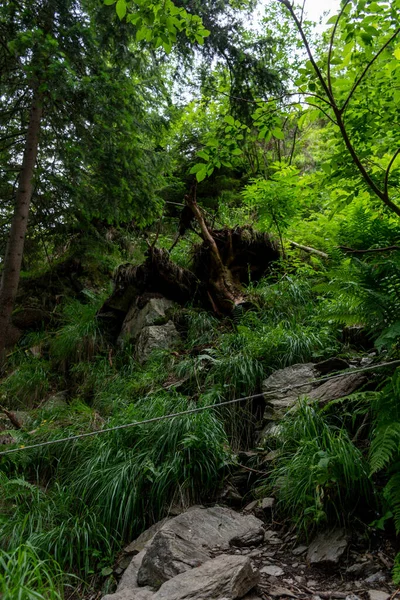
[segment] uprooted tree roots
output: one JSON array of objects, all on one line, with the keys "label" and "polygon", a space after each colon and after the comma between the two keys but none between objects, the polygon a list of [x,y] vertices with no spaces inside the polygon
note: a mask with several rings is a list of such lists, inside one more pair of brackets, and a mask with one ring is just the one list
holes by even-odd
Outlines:
[{"label": "uprooted tree roots", "polygon": [[280,256],[278,245],[269,234],[257,232],[250,227],[226,228],[215,230],[208,225],[196,201],[194,189],[186,198],[186,211],[189,207],[193,215],[193,222],[197,223],[202,242],[194,248],[191,270],[185,269],[172,262],[168,250],[152,246],[148,248],[146,261],[137,267],[130,264],[122,265],[116,273],[114,291],[101,310],[101,315],[123,318],[134,300],[140,304],[140,298],[162,295],[180,304],[190,302],[214,311],[217,315],[230,315],[237,305],[245,303],[245,284],[260,279]]}]

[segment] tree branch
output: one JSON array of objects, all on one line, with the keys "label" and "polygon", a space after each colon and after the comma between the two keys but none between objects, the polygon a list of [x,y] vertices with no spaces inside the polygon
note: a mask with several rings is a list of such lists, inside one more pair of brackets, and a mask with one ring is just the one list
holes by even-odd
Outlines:
[{"label": "tree branch", "polygon": [[303,43],[308,55],[309,59],[320,82],[322,87],[333,106],[335,103],[328,86],[315,60],[301,23],[297,17],[295,12],[288,0],[277,0],[286,6],[290,13],[296,25],[302,39]]},{"label": "tree branch", "polygon": [[355,91],[363,79],[370,68],[374,63],[380,55],[393,40],[400,32],[400,27],[394,33],[381,48],[377,53],[366,66],[361,74],[354,84],[349,94],[340,111],[342,113],[344,112],[352,97]]},{"label": "tree branch", "polygon": [[358,254],[376,253],[400,250],[400,246],[394,245],[392,246],[385,247],[381,248],[361,249],[354,249],[344,246],[338,246],[339,249],[349,253]]},{"label": "tree branch", "polygon": [[300,244],[297,243],[293,241],[289,240],[289,243],[292,247],[297,248],[304,251],[308,253],[315,254],[325,259],[329,259],[329,255],[326,253],[322,251]]},{"label": "tree branch", "polygon": [[339,13],[335,23],[333,29],[330,40],[328,55],[327,74],[328,86],[330,91],[333,99],[333,93],[331,81],[331,59],[333,48],[333,44],[335,36],[340,19],[344,13],[344,11],[351,0],[346,0],[340,12]]},{"label": "tree branch", "polygon": [[12,424],[16,429],[22,429],[23,427],[21,423],[13,412],[9,411],[4,407],[0,404],[0,408],[8,418]]},{"label": "tree branch", "polygon": [[387,168],[385,173],[384,190],[385,195],[388,197],[388,193],[389,177],[390,171],[397,157],[400,153],[400,146],[394,154]]},{"label": "tree branch", "polygon": [[337,122],[323,109],[319,106],[313,103],[306,102],[306,103],[308,106],[312,106],[320,110],[335,126],[339,126]]}]

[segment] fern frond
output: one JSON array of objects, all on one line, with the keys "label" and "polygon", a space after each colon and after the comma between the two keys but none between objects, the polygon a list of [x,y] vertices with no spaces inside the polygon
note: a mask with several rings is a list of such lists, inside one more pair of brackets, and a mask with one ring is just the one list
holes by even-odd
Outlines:
[{"label": "fern frond", "polygon": [[[394,422],[382,426],[376,430],[374,438],[371,445],[370,454],[370,460],[371,474],[375,473],[388,465],[388,464],[399,451],[400,447],[400,422]],[[399,496],[399,504],[400,502],[400,494]]]},{"label": "fern frond", "polygon": [[[400,531],[400,473],[395,473],[390,479],[383,491],[384,497],[388,501],[390,508],[393,513],[396,531],[397,535]],[[399,573],[400,571],[400,564],[399,566]]]}]

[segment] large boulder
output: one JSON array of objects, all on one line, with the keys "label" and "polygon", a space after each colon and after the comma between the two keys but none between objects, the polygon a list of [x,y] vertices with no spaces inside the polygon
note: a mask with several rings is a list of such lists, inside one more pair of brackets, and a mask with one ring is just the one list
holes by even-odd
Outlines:
[{"label": "large boulder", "polygon": [[171,310],[175,303],[161,296],[160,298],[150,298],[146,304],[141,308],[135,303],[132,304],[124,320],[118,340],[118,344],[122,345],[136,340],[144,328],[158,324],[166,319],[167,312]]},{"label": "large boulder", "polygon": [[333,358],[318,364],[308,363],[295,365],[276,371],[262,383],[262,388],[266,404],[264,419],[267,424],[261,435],[262,439],[273,436],[276,429],[274,422],[281,420],[287,411],[294,407],[301,396],[306,396],[312,400],[318,400],[321,405],[353,393],[368,381],[367,377],[362,373],[350,373],[339,376],[333,376],[327,381],[321,383],[315,380],[321,379],[321,374],[327,375],[333,369],[337,371],[349,367],[346,362],[337,358]]},{"label": "large boulder", "polygon": [[243,516],[227,508],[215,507],[207,509],[196,507],[167,522],[155,536],[147,548],[140,568],[138,572],[138,585],[148,585],[154,587],[158,587],[164,582],[179,574],[202,564],[211,558],[211,550],[217,547],[221,551],[228,549],[230,545],[255,545],[263,542],[264,531],[262,522],[252,515]]},{"label": "large boulder", "polygon": [[308,396],[311,399],[317,399],[320,405],[324,405],[333,400],[348,396],[353,393],[365,384],[369,379],[362,373],[349,373],[349,374],[329,380],[320,385],[309,393]]},{"label": "large boulder", "polygon": [[223,554],[214,559],[208,561],[198,568],[181,574],[163,584],[159,590],[154,596],[154,600],[236,600],[242,598],[253,588],[257,585],[259,578],[259,572],[253,568],[249,557]]},{"label": "large boulder", "polygon": [[138,362],[143,363],[147,360],[152,352],[157,349],[167,349],[175,346],[180,342],[180,337],[172,321],[168,321],[165,325],[157,325],[147,326],[143,328],[137,340],[136,347],[136,355]]},{"label": "large boulder", "polygon": [[126,569],[121,579],[116,593],[107,595],[103,597],[103,600],[152,600],[154,593],[152,589],[148,587],[139,587],[137,580],[137,575],[145,553],[144,549],[135,556]]},{"label": "large boulder", "polygon": [[[315,384],[307,383],[321,376],[313,363],[306,363],[304,364],[298,364],[282,369],[276,371],[262,383],[262,389],[267,405],[264,416],[266,420],[270,421],[279,420],[284,416],[285,412],[295,405],[299,397],[310,393]],[[306,384],[298,388],[299,384]]]}]

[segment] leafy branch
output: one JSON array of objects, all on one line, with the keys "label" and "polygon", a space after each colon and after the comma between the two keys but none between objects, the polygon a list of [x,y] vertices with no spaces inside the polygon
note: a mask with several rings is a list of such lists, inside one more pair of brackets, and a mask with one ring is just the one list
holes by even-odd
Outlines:
[{"label": "leafy branch", "polygon": [[321,70],[317,64],[301,22],[295,12],[293,5],[287,0],[277,0],[287,8],[294,22],[300,35],[312,66],[315,73],[328,100],[324,101],[329,103],[334,113],[335,120],[330,117],[320,106],[314,105],[327,117],[338,126],[343,140],[348,151],[356,167],[364,180],[370,188],[382,201],[388,208],[398,216],[400,216],[400,207],[395,204],[390,198],[389,193],[389,174],[395,160],[399,154],[400,150],[397,151],[391,160],[386,171],[383,190],[377,185],[363,164],[350,138],[344,119],[344,112],[359,85],[365,77],[371,67],[382,53],[400,32],[400,28],[397,29],[368,63],[356,81],[342,107],[340,107],[334,98],[331,79],[331,65],[334,39],[340,21],[350,0],[346,0],[336,20],[331,36],[328,54],[327,78],[324,77]]}]

